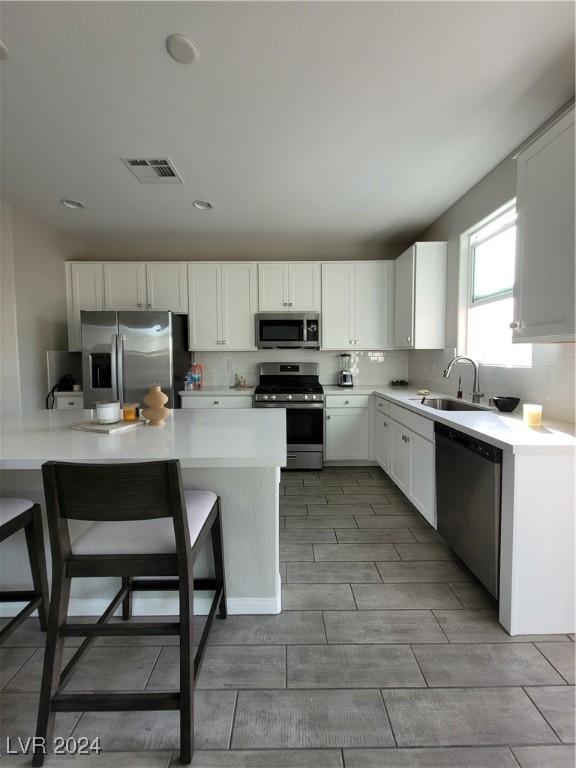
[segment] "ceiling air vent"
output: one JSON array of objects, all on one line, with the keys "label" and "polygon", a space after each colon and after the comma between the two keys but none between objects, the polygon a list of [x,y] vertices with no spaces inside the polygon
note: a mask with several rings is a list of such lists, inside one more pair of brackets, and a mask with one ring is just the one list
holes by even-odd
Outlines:
[{"label": "ceiling air vent", "polygon": [[140,183],[153,183],[157,184],[174,183],[182,184],[183,182],[181,177],[175,168],[170,159],[142,158],[133,159],[121,158],[126,167],[130,170]]}]

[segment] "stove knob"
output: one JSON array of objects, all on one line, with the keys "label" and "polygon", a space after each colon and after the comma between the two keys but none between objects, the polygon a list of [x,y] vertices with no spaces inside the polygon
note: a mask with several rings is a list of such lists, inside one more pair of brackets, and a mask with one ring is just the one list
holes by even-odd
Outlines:
[{"label": "stove knob", "polygon": [[271,400],[276,400],[276,395],[271,395],[271,399],[270,397]]},{"label": "stove knob", "polygon": [[309,395],[305,394],[304,394],[303,398],[304,400],[308,400],[309,399]]},{"label": "stove knob", "polygon": [[269,398],[269,396],[267,395],[263,395],[262,398],[264,400],[268,400]]},{"label": "stove knob", "polygon": [[292,400],[293,398],[294,397],[290,394],[287,395],[287,400]]}]

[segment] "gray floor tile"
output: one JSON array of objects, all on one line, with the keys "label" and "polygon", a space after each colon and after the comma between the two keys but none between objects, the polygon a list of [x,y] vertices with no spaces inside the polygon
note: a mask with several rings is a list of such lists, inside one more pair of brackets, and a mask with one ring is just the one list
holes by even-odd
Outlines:
[{"label": "gray floor tile", "polygon": [[280,485],[284,487],[289,486],[302,486],[305,480],[305,476],[301,473],[295,474],[282,473],[280,481]]},{"label": "gray floor tile", "polygon": [[328,642],[337,644],[342,643],[440,643],[445,642],[445,636],[442,632],[431,611],[417,610],[412,611],[406,610],[392,611],[357,611],[353,613],[344,611],[326,611],[324,617]]},{"label": "gray floor tile", "polygon": [[282,611],[299,610],[356,610],[356,604],[349,584],[317,584],[287,583],[282,586]]},{"label": "gray floor tile", "polygon": [[[74,731],[74,736],[84,736],[90,739],[100,736],[103,751],[179,750],[179,711],[139,712],[96,712],[84,713]],[[195,691],[195,746],[199,749],[227,749],[230,737],[236,696],[236,691]]]},{"label": "gray floor tile", "polygon": [[[6,691],[26,693],[34,693],[40,691],[43,669],[44,649],[30,649],[33,654],[29,659],[10,680],[6,685],[4,689]],[[63,664],[67,663],[76,650],[75,648],[65,648],[63,655]]]},{"label": "gray floor tile", "polygon": [[531,643],[521,644],[471,644],[415,645],[413,649],[428,684],[432,687],[460,687],[545,685],[562,684],[564,680]]},{"label": "gray floor tile", "polygon": [[287,662],[287,680],[288,688],[359,688],[412,687],[425,686],[425,682],[410,647],[406,645],[321,645],[293,646],[288,649]]},{"label": "gray floor tile", "polygon": [[279,565],[279,569],[281,581],[284,583],[287,581],[287,562],[281,562]]},{"label": "gray floor tile", "polygon": [[446,543],[415,543],[413,544],[400,544],[396,545],[397,550],[403,560],[408,561],[420,560],[423,561],[455,560],[455,556]]},{"label": "gray floor tile", "polygon": [[263,750],[196,751],[192,763],[192,768],[342,768],[341,752],[337,750],[318,749],[312,750]]},{"label": "gray floor tile", "polygon": [[302,529],[327,528],[332,529],[353,528],[357,528],[356,519],[352,516],[324,515],[315,515],[307,517],[288,517],[286,521],[286,530]]},{"label": "gray floor tile", "polygon": [[[19,737],[24,741],[35,734],[39,695],[34,693],[1,693],[0,698],[0,722],[2,727],[1,736],[2,740],[1,753],[6,749],[6,739],[10,739],[14,744]],[[54,736],[67,737],[72,731],[81,714],[82,713],[57,713],[55,721]]]},{"label": "gray floor tile", "polygon": [[[197,689],[284,688],[286,675],[285,648],[278,646],[220,646],[208,645],[197,684]],[[179,648],[163,648],[146,689],[159,690],[179,689]]]},{"label": "gray floor tile", "polygon": [[66,687],[65,691],[96,691],[140,690],[145,687],[161,649],[154,647],[146,647],[128,646],[111,648],[103,647],[94,647],[88,650],[85,655],[75,667],[70,681]]},{"label": "gray floor tile", "polygon": [[520,688],[471,688],[465,689],[384,690],[383,694],[394,733],[399,746],[461,746],[511,744],[534,744],[557,743],[556,736],[525,693]]},{"label": "gray floor tile", "polygon": [[411,529],[418,528],[428,528],[428,524],[423,517],[411,514],[403,515],[397,514],[384,516],[376,514],[372,516],[360,516],[356,519],[359,528],[380,529],[390,529],[407,528]]},{"label": "gray floor tile", "polygon": [[352,503],[348,500],[349,504],[323,506],[309,505],[308,510],[309,515],[320,515],[328,513],[332,515],[374,515],[372,508],[369,504],[358,504]]},{"label": "gray floor tile", "polygon": [[[508,747],[459,747],[445,748],[424,748],[373,750],[345,750],[344,755],[346,768],[518,768],[517,764]],[[539,768],[545,768],[542,764]]]},{"label": "gray floor tile", "polygon": [[476,577],[458,561],[417,561],[403,562],[391,562],[375,563],[384,583],[415,583],[419,582],[428,583],[435,583],[439,582],[446,583],[474,581]]},{"label": "gray floor tile", "polygon": [[[71,754],[67,756],[50,754],[46,757],[44,762],[45,768],[169,768],[174,753],[171,749],[167,751],[112,752],[99,754],[93,753],[87,755]],[[30,767],[31,763],[30,755],[22,755],[17,757],[4,757],[1,762],[2,768]]]},{"label": "gray floor tile", "polygon": [[305,529],[303,530],[293,530],[281,532],[280,537],[280,545],[323,543],[337,543],[336,533],[332,530],[326,529]]},{"label": "gray floor tile", "polygon": [[308,512],[306,504],[280,504],[280,517],[297,516],[306,516]]},{"label": "gray floor tile", "polygon": [[314,554],[316,561],[371,561],[400,560],[393,544],[321,544],[319,545],[313,545],[314,549]]},{"label": "gray floor tile", "polygon": [[280,499],[280,512],[283,514],[289,514],[289,510],[297,509],[309,504],[322,505],[327,506],[326,497],[320,494],[314,494],[313,489],[302,489],[307,491],[306,495],[285,497]]},{"label": "gray floor tile", "polygon": [[[13,632],[3,641],[2,647],[7,648],[14,647],[19,648],[28,647],[39,648],[44,647],[45,641],[45,634],[40,629],[37,618],[31,618],[26,620]],[[82,642],[82,638],[67,638],[64,645],[79,646]],[[94,621],[94,618],[88,619],[84,617],[75,617],[74,620],[79,622],[86,620]],[[8,623],[9,619],[0,619],[0,628],[4,626]]]},{"label": "gray floor tile", "polygon": [[279,518],[279,530],[281,531],[285,530],[286,526],[286,516],[284,515],[280,515]]},{"label": "gray floor tile", "polygon": [[541,652],[563,677],[569,683],[575,685],[575,658],[576,652],[573,644],[562,642],[544,642],[535,644]]},{"label": "gray floor tile", "polygon": [[358,487],[358,483],[355,477],[352,473],[330,474],[326,475],[322,474],[304,480],[304,487],[333,486],[340,487],[344,484],[352,486]]},{"label": "gray floor tile", "polygon": [[369,487],[357,485],[342,485],[341,490],[344,495],[368,495],[376,499],[372,502],[367,502],[379,504],[386,503],[387,497],[388,489],[383,489],[379,487]]},{"label": "gray floor tile", "polygon": [[550,641],[556,640],[569,642],[565,635],[521,635],[511,636],[498,622],[498,616],[496,611],[488,609],[481,610],[440,610],[434,611],[436,618],[450,641],[456,643],[511,642]]},{"label": "gray floor tile", "polygon": [[7,647],[5,648],[0,648],[0,688],[3,688],[18,671],[30,658],[36,651],[32,648],[23,647],[21,648],[13,648]]},{"label": "gray floor tile", "polygon": [[288,544],[280,543],[280,550],[279,554],[280,560],[285,562],[292,561],[300,562],[305,561],[314,561],[313,546],[310,544]]},{"label": "gray floor tile", "polygon": [[322,643],[326,641],[323,621],[321,612],[306,611],[302,612],[291,611],[275,615],[245,615],[229,616],[226,621],[215,622],[210,639],[211,644],[225,645],[248,644],[252,645],[267,644],[289,644]]},{"label": "gray floor tile", "polygon": [[413,542],[414,539],[408,530],[400,528],[398,529],[368,529],[354,530],[350,529],[336,530],[336,534],[338,543],[400,543]]},{"label": "gray floor tile", "polygon": [[358,478],[357,481],[358,485],[362,486],[384,488],[389,490],[393,488],[394,484],[392,480],[390,480],[379,478],[370,477],[366,478]]},{"label": "gray floor tile", "polygon": [[541,746],[513,747],[512,750],[521,768],[573,768],[576,764],[576,750],[574,745],[557,745],[555,746]]},{"label": "gray floor tile", "polygon": [[[311,497],[315,494],[319,493],[317,488],[312,488],[308,485],[303,487],[286,487],[286,497],[293,497],[297,496],[302,498]],[[330,486],[330,494],[342,494],[341,490],[339,486]],[[320,503],[311,501],[306,503]],[[323,489],[321,495],[325,496]]]},{"label": "gray floor tile", "polygon": [[424,529],[415,528],[417,529],[410,529],[412,534],[418,543],[445,543],[443,538],[432,528],[428,528]]},{"label": "gray floor tile", "polygon": [[287,578],[288,583],[310,583],[314,584],[331,583],[380,583],[380,577],[374,564],[367,562],[356,563],[352,562],[337,563],[325,562],[316,562],[312,563],[288,563]]},{"label": "gray floor tile", "polygon": [[[364,491],[365,492],[354,496],[354,504],[363,504],[365,505],[380,504],[386,501],[385,497],[380,494],[374,493],[366,493],[366,489],[359,488],[360,491]],[[326,496],[328,505],[332,505],[351,504],[350,494],[332,495],[335,492],[331,489],[330,493]]]},{"label": "gray floor tile", "polygon": [[367,610],[380,609],[422,609],[445,608],[456,608],[461,605],[447,584],[432,584],[418,583],[414,584],[402,583],[398,584],[388,583],[386,584],[352,585],[354,596],[359,609]]},{"label": "gray floor tile", "polygon": [[272,747],[283,748],[363,746],[392,746],[394,742],[382,700],[378,691],[309,691],[290,690],[286,691],[239,692],[232,744],[232,748],[245,748]]},{"label": "gray floor tile", "polygon": [[538,709],[552,727],[563,743],[574,743],[576,739],[576,723],[575,690],[572,686],[565,686],[537,687],[529,687],[525,689],[528,694]]},{"label": "gray floor tile", "polygon": [[450,586],[464,607],[468,609],[482,609],[486,608],[497,609],[497,602],[481,584],[475,583],[464,584],[452,583]]},{"label": "gray floor tile", "polygon": [[[124,646],[128,645],[133,646],[156,646],[179,645],[179,638],[176,636],[134,636],[128,639],[125,637],[114,637],[100,638],[95,641],[95,646]],[[145,621],[155,622],[178,621],[178,616],[147,616]],[[194,616],[194,632],[197,634],[202,632],[206,620],[206,616]],[[112,617],[111,622],[125,623],[121,617]],[[129,621],[137,622],[142,621],[142,617],[137,616]]]},{"label": "gray floor tile", "polygon": [[[424,520],[424,518],[416,508],[408,502],[404,503],[398,500],[393,503],[389,502],[383,503],[374,503],[372,504],[375,514],[385,516],[393,515],[414,516]],[[426,525],[429,529],[430,527],[426,521]]]}]

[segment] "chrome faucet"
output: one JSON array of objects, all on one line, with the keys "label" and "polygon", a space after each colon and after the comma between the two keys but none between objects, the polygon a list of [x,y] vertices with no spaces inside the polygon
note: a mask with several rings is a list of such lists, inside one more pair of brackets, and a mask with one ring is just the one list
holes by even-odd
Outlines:
[{"label": "chrome faucet", "polygon": [[443,377],[448,378],[455,363],[462,361],[467,361],[474,367],[473,391],[471,392],[472,402],[476,404],[480,403],[480,402],[485,393],[481,393],[479,389],[479,364],[471,358],[466,356],[459,355],[453,358],[443,372]]}]

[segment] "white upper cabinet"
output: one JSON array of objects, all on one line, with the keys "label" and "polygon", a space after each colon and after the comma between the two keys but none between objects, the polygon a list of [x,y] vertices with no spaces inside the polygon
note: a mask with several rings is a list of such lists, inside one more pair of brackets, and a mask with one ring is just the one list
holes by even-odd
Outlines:
[{"label": "white upper cabinet", "polygon": [[147,297],[146,308],[150,310],[166,310],[178,313],[187,313],[188,309],[187,284],[187,275],[186,264],[181,262],[154,262],[146,264],[146,275]]},{"label": "white upper cabinet", "polygon": [[146,273],[144,264],[136,262],[108,262],[103,264],[104,274],[104,308],[108,310],[146,310]]},{"label": "white upper cabinet", "polygon": [[447,244],[443,242],[423,242],[412,245],[395,261],[394,320],[394,346],[398,348],[411,349],[444,349],[445,341],[446,270],[447,252]]},{"label": "white upper cabinet", "polygon": [[319,263],[301,262],[272,262],[258,264],[258,307],[261,312],[320,311],[320,267]]},{"label": "white upper cabinet", "polygon": [[233,351],[255,349],[255,321],[257,281],[256,274],[256,265],[243,262],[223,264],[219,263],[198,263],[188,264],[189,349],[206,351],[227,349]]},{"label": "white upper cabinet", "polygon": [[575,309],[574,286],[575,281],[574,168],[575,161],[574,140],[574,108],[517,156],[517,197],[518,227],[514,305],[513,342],[557,342],[575,340]]},{"label": "white upper cabinet", "polygon": [[67,262],[66,267],[67,294],[68,340],[70,351],[81,350],[81,329],[80,314],[81,310],[98,311],[104,309],[103,296],[103,267],[102,263]]},{"label": "white upper cabinet", "polygon": [[322,309],[321,324],[323,349],[385,349],[391,346],[391,327],[393,306],[394,262],[367,262],[322,263]]}]

